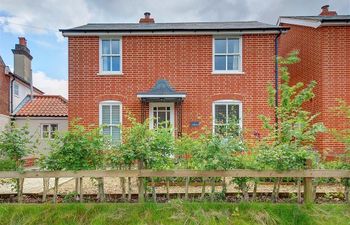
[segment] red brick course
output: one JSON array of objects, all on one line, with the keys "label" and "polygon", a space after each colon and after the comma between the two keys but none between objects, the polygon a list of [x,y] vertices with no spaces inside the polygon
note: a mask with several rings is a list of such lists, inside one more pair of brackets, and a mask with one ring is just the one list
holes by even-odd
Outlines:
[{"label": "red brick course", "polygon": [[[332,26],[315,28],[286,24],[281,24],[292,28],[286,34],[281,35],[280,48],[280,54],[285,55],[293,49],[298,49],[300,53],[301,62],[290,66],[291,81],[294,83],[300,81],[306,84],[313,80],[317,81],[317,86],[315,89],[316,98],[306,106],[314,113],[319,112],[321,113],[317,120],[324,122],[327,128],[345,129],[344,117],[335,113],[332,109],[337,105],[337,99],[343,99],[350,104],[350,26]],[[341,143],[337,142],[328,134],[324,134],[319,136],[317,143],[317,148],[322,152],[327,151],[330,155],[334,155],[342,151],[344,147]]]},{"label": "red brick course", "polygon": [[[121,101],[123,105],[123,123],[127,125],[127,112],[131,112],[137,119],[141,121],[141,101],[136,97],[137,93],[148,91],[155,84],[158,79],[167,79],[176,91],[186,92],[187,96],[183,103],[183,132],[190,132],[199,130],[204,126],[212,127],[212,101],[223,99],[241,100],[243,104],[243,125],[245,129],[249,129],[251,135],[255,129],[261,132],[261,122],[257,117],[262,113],[273,116],[273,110],[267,106],[267,93],[266,88],[268,83],[274,83],[274,34],[252,34],[243,36],[243,67],[244,75],[212,75],[212,50],[213,36],[123,36],[122,41],[122,60],[123,76],[104,76],[96,75],[99,71],[99,37],[70,37],[68,42],[69,56],[69,121],[79,117],[83,125],[98,124],[99,102],[105,100],[114,100]],[[201,126],[193,128],[189,126],[191,121],[200,121]]]},{"label": "red brick course", "polygon": [[0,61],[0,114],[7,115],[9,115],[9,91],[10,77],[7,75],[5,75],[5,65],[3,65]]}]

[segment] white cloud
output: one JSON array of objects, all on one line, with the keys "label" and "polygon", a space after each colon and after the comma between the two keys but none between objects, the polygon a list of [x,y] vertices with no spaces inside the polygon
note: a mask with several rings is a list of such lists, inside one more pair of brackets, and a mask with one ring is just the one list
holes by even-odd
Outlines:
[{"label": "white cloud", "polygon": [[60,95],[66,98],[68,98],[68,81],[66,80],[60,79],[56,79],[49,76],[45,73],[41,71],[38,71],[33,73],[33,82],[34,86],[41,90],[46,94],[55,95]]},{"label": "white cloud", "polygon": [[2,0],[0,10],[6,12],[6,16],[0,16],[0,24],[2,27],[3,31],[21,35],[31,33],[40,34],[55,33],[59,37],[58,40],[62,40],[61,35],[58,31],[59,28],[68,28],[87,23],[91,18],[91,14],[84,0],[64,1],[58,0],[36,1],[14,0]]}]

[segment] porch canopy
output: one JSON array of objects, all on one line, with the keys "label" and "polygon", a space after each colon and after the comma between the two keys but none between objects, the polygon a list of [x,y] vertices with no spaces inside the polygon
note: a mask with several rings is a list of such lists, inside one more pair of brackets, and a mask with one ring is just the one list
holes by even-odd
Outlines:
[{"label": "porch canopy", "polygon": [[185,97],[186,97],[186,93],[182,92],[177,92],[170,86],[168,81],[164,79],[159,79],[156,83],[151,90],[147,91],[149,92],[138,93],[137,96],[143,102],[182,102]]}]

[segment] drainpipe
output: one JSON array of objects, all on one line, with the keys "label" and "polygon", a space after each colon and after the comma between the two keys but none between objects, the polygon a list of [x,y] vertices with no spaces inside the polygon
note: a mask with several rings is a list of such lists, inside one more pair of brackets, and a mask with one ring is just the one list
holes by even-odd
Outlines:
[{"label": "drainpipe", "polygon": [[279,32],[275,38],[275,91],[276,89],[275,96],[275,115],[276,131],[278,128],[278,121],[277,108],[279,103],[278,99],[279,97],[278,93],[279,87],[278,83],[279,81],[278,64],[278,39],[282,33],[282,31],[279,31]]},{"label": "drainpipe", "polygon": [[13,76],[10,82],[10,93],[9,97],[10,107],[10,113],[12,116],[13,110],[13,84],[15,80],[15,79]]}]

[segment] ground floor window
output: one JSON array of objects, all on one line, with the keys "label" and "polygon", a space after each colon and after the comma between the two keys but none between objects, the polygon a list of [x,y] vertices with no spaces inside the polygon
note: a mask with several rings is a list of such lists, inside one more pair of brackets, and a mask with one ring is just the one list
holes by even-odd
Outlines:
[{"label": "ground floor window", "polygon": [[213,132],[216,134],[225,136],[230,135],[234,135],[234,136],[238,135],[240,131],[242,128],[242,104],[240,101],[234,100],[221,100],[219,101],[215,101],[213,104]]},{"label": "ground floor window", "polygon": [[100,103],[100,111],[99,115],[100,125],[102,125],[103,134],[110,137],[113,143],[117,143],[121,141],[121,127],[120,127],[122,123],[122,105],[120,102],[116,101],[105,101]]},{"label": "ground floor window", "polygon": [[41,137],[44,139],[53,139],[55,136],[56,131],[58,131],[58,124],[42,124],[41,127]]}]

